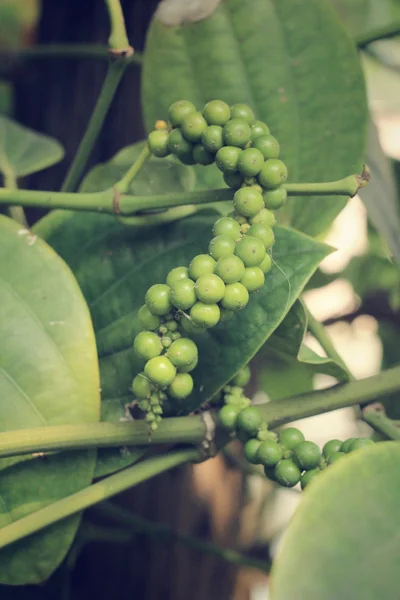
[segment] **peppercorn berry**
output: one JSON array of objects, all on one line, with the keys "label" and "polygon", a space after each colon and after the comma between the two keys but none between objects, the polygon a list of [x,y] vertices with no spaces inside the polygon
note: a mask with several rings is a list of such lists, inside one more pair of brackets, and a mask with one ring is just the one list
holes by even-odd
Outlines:
[{"label": "peppercorn berry", "polygon": [[233,199],[233,204],[235,209],[237,213],[245,217],[252,217],[259,213],[264,206],[262,195],[258,190],[251,187],[243,187],[235,192]]},{"label": "peppercorn berry", "polygon": [[169,137],[169,132],[165,129],[163,130],[156,130],[151,132],[148,137],[148,144],[150,152],[155,156],[161,158],[166,157],[169,153],[168,143]]},{"label": "peppercorn berry", "polygon": [[281,160],[277,159],[270,159],[265,161],[263,166],[258,176],[260,184],[264,187],[270,189],[276,188],[286,181],[288,174],[286,166]]},{"label": "peppercorn berry", "polygon": [[267,191],[263,193],[263,197],[264,203],[267,208],[272,210],[276,210],[282,207],[285,203],[287,199],[287,193],[286,189],[281,186],[276,189]]},{"label": "peppercorn berry", "polygon": [[168,394],[172,397],[180,400],[184,399],[191,394],[194,384],[192,377],[186,373],[178,373],[172,383],[168,386],[167,390]]},{"label": "peppercorn berry", "polygon": [[348,452],[352,452],[370,445],[372,445],[375,443],[369,438],[358,438],[351,442],[349,446]]},{"label": "peppercorn berry", "polygon": [[142,328],[152,331],[157,330],[161,323],[160,319],[157,315],[153,315],[147,306],[148,305],[144,305],[138,310],[139,321]]},{"label": "peppercorn berry", "polygon": [[262,415],[260,411],[257,407],[253,406],[249,406],[240,412],[238,416],[236,425],[238,430],[239,431],[243,432],[249,436],[252,437],[256,435],[263,421]]},{"label": "peppercorn berry", "polygon": [[169,272],[167,277],[166,280],[166,284],[170,286],[171,287],[178,281],[184,280],[189,278],[189,272],[187,267],[176,267]]},{"label": "peppercorn berry", "polygon": [[171,287],[170,294],[170,300],[173,306],[181,310],[185,310],[189,309],[193,306],[197,299],[195,291],[195,282],[191,279],[183,279],[178,281]]},{"label": "peppercorn berry", "polygon": [[277,482],[281,485],[285,487],[292,487],[299,483],[301,476],[301,472],[297,465],[293,461],[289,459],[282,459],[276,466],[274,470],[275,477]]},{"label": "peppercorn berry", "polygon": [[280,146],[277,140],[271,135],[260,135],[254,140],[252,146],[256,149],[260,151],[263,156],[264,160],[275,159],[279,157],[280,150]]},{"label": "peppercorn berry", "polygon": [[266,249],[271,248],[275,241],[275,237],[273,231],[271,227],[265,224],[261,223],[253,224],[248,231],[248,235],[252,236],[261,240],[263,243]]},{"label": "peppercorn berry", "polygon": [[239,157],[237,165],[237,169],[243,176],[247,177],[251,177],[255,176],[259,174],[264,163],[264,158],[261,152],[255,148],[248,148],[243,151]]},{"label": "peppercorn berry", "polygon": [[230,120],[231,116],[231,111],[229,106],[225,102],[218,100],[214,100],[207,103],[204,107],[203,111],[203,115],[209,125],[217,125],[222,126]]},{"label": "peppercorn berry", "polygon": [[290,427],[280,431],[278,438],[279,443],[287,449],[290,450],[294,449],[297,445],[305,440],[304,436],[301,431],[294,427]]},{"label": "peppercorn berry", "polygon": [[253,464],[259,464],[259,461],[257,459],[257,453],[258,449],[261,444],[260,440],[254,439],[249,439],[244,445],[244,449],[243,447],[245,457],[247,461]]},{"label": "peppercorn berry", "polygon": [[249,221],[251,225],[262,223],[270,226],[271,227],[276,223],[276,219],[274,213],[270,210],[266,208],[262,208],[260,212],[255,215],[255,216],[250,218]]},{"label": "peppercorn berry", "polygon": [[214,125],[209,125],[205,130],[202,135],[201,142],[206,150],[214,154],[215,154],[224,146],[223,137],[222,127]]},{"label": "peppercorn berry", "polygon": [[318,446],[314,442],[308,441],[304,441],[294,447],[293,452],[293,457],[296,463],[303,470],[308,470],[316,468],[319,465],[321,457],[321,452]]},{"label": "peppercorn berry", "polygon": [[196,345],[191,339],[182,337],[172,342],[166,354],[166,355],[176,368],[177,367],[179,371],[181,367],[185,367],[192,364],[198,357],[198,350]]},{"label": "peppercorn berry", "polygon": [[240,238],[240,225],[235,220],[230,217],[220,217],[215,223],[212,231],[213,231],[214,236],[222,235],[230,237],[234,240]]},{"label": "peppercorn berry", "polygon": [[255,116],[253,111],[248,105],[241,103],[237,103],[231,107],[231,119],[242,119],[249,123],[251,123],[255,120]]},{"label": "peppercorn berry", "polygon": [[272,260],[270,255],[266,253],[266,255],[262,262],[258,265],[261,270],[262,270],[264,274],[268,272],[269,272],[272,267]]},{"label": "peppercorn berry", "polygon": [[193,145],[184,138],[180,130],[181,129],[175,129],[170,132],[168,140],[168,150],[178,157],[191,155],[192,151]]},{"label": "peppercorn berry", "polygon": [[134,379],[132,385],[132,391],[136,398],[142,399],[150,397],[153,388],[150,382],[143,373],[139,373]]},{"label": "peppercorn berry", "polygon": [[247,267],[242,278],[240,279],[240,283],[245,286],[249,293],[252,293],[262,288],[265,282],[265,276],[263,271],[259,267],[255,266],[256,267]]},{"label": "peppercorn berry", "polygon": [[190,114],[196,112],[196,108],[190,101],[184,100],[179,100],[181,101],[174,102],[169,108],[168,112],[169,120],[174,127],[179,127],[182,123],[184,118]]},{"label": "peppercorn berry", "polygon": [[237,118],[233,118],[225,124],[223,128],[223,140],[227,147],[232,146],[242,148],[244,148],[250,140],[251,134],[251,129],[248,123],[243,119]]},{"label": "peppercorn berry", "polygon": [[202,275],[210,273],[214,273],[216,266],[216,261],[212,257],[207,254],[202,254],[195,257],[191,262],[189,266],[189,275],[193,280],[197,280]]},{"label": "peppercorn berry", "polygon": [[343,442],[343,443],[340,449],[340,452],[342,452],[346,453],[350,451],[350,447],[353,441],[354,441],[358,438],[350,438]]},{"label": "peppercorn berry", "polygon": [[197,142],[201,140],[202,135],[208,126],[207,122],[204,118],[200,112],[194,112],[184,117],[181,124],[181,130],[184,137],[191,142]]},{"label": "peppercorn berry", "polygon": [[168,314],[172,309],[172,305],[169,298],[170,294],[170,286],[163,284],[155,284],[149,288],[146,294],[145,299],[146,304],[152,314],[156,315],[161,316]]},{"label": "peppercorn berry", "polygon": [[142,331],[135,337],[134,344],[134,349],[137,355],[144,360],[148,360],[161,354],[163,347],[160,338],[156,333],[148,331]]},{"label": "peppercorn berry", "polygon": [[227,284],[225,288],[225,293],[223,298],[221,302],[222,307],[227,310],[236,312],[242,310],[247,304],[249,300],[249,295],[248,291],[244,285],[238,282],[230,284]]},{"label": "peppercorn berry", "polygon": [[324,445],[323,450],[323,454],[326,459],[328,459],[331,454],[335,452],[339,452],[341,449],[342,445],[342,441],[335,439],[329,441]]},{"label": "peppercorn berry", "polygon": [[251,129],[251,141],[253,141],[259,137],[263,135],[269,135],[270,131],[267,125],[263,122],[258,120],[255,120],[250,123]]},{"label": "peppercorn berry", "polygon": [[263,243],[257,238],[247,235],[237,242],[235,246],[235,254],[242,260],[246,267],[257,266],[265,259],[266,251]]},{"label": "peppercorn berry", "polygon": [[331,453],[327,461],[329,466],[330,465],[333,464],[347,455],[345,454],[347,453],[340,451],[336,452]]},{"label": "peppercorn berry", "polygon": [[225,284],[229,284],[234,283],[240,280],[243,276],[245,272],[245,267],[243,262],[238,256],[234,255],[228,255],[220,258],[217,263],[215,273],[223,280]]},{"label": "peppercorn berry", "polygon": [[144,368],[144,372],[150,381],[157,385],[161,387],[165,387],[171,384],[174,379],[176,375],[176,368],[169,359],[165,356],[156,356],[158,357],[151,358],[146,364]]},{"label": "peppercorn berry", "polygon": [[214,304],[218,302],[223,298],[225,291],[225,285],[222,279],[218,275],[214,274],[206,274],[197,279],[195,286],[195,290],[198,300],[207,304]]},{"label": "peppercorn berry", "polygon": [[215,159],[217,167],[224,173],[229,172],[235,172],[237,169],[237,164],[242,151],[240,148],[230,145],[232,146],[225,146],[221,148],[217,151]]},{"label": "peppercorn berry", "polygon": [[319,468],[315,468],[308,471],[302,474],[301,477],[300,481],[301,485],[301,489],[304,490],[310,483],[313,480],[322,472]]},{"label": "peppercorn berry", "polygon": [[221,424],[223,428],[229,431],[234,431],[236,426],[236,422],[241,409],[240,407],[231,404],[227,404],[222,407],[218,414]]},{"label": "peppercorn berry", "polygon": [[239,390],[244,387],[249,383],[251,375],[251,373],[250,369],[248,365],[245,365],[245,366],[241,368],[231,381],[231,385],[236,386],[238,386]]},{"label": "peppercorn berry", "polygon": [[278,443],[272,440],[266,440],[261,443],[258,449],[257,455],[257,459],[259,463],[267,467],[274,467],[277,463],[281,461],[283,457],[282,449]]},{"label": "peppercorn berry", "polygon": [[223,256],[232,255],[235,250],[235,242],[232,238],[225,235],[218,235],[212,239],[209,245],[209,253],[216,261]]},{"label": "peppercorn berry", "polygon": [[218,323],[220,316],[220,310],[218,304],[206,304],[199,301],[191,308],[190,312],[190,316],[194,324],[200,327],[209,328],[213,327]]},{"label": "peppercorn berry", "polygon": [[214,154],[205,149],[202,144],[195,144],[192,152],[194,161],[201,165],[206,166],[212,164],[214,161]]}]

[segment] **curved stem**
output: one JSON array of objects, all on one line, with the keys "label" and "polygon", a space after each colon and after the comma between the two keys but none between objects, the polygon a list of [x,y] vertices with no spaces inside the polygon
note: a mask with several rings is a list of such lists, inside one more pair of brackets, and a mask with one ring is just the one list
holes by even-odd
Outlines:
[{"label": "curved stem", "polygon": [[400,35],[400,22],[392,22],[387,26],[373,29],[362,35],[356,37],[355,42],[359,49],[363,49],[364,48],[373,42],[380,40],[393,38]]},{"label": "curved stem", "polygon": [[147,144],[145,144],[137,159],[136,160],[122,178],[115,184],[114,188],[121,194],[125,194],[128,190],[130,184],[136,175],[140,170],[144,164],[151,156],[151,154]]},{"label": "curved stem", "polygon": [[108,42],[109,48],[115,50],[127,50],[130,46],[126,30],[124,17],[120,2],[119,0],[105,0],[109,15],[111,30]]},{"label": "curved stem", "polygon": [[[150,439],[145,421],[138,421],[126,423],[96,423],[47,427],[12,431],[0,433],[0,458],[39,452],[71,450],[94,447],[144,446],[152,444],[167,444],[183,442],[198,445],[203,441],[207,431],[206,426],[201,415],[164,419]],[[400,365],[365,379],[337,385],[331,388],[300,395],[259,406],[270,428],[274,428],[289,422],[346,407],[374,402],[378,399],[396,393],[400,393]]]},{"label": "curved stem", "polygon": [[386,416],[385,412],[380,408],[375,408],[373,406],[368,407],[368,410],[364,409],[362,413],[362,417],[365,422],[378,432],[382,433],[390,439],[395,440],[400,440],[400,429],[399,422],[394,421]]},{"label": "curved stem", "polygon": [[184,533],[177,531],[162,523],[156,523],[149,520],[133,514],[126,510],[106,501],[97,505],[96,510],[100,515],[110,518],[133,533],[142,532],[159,541],[169,542],[176,541],[184,544],[188,547],[197,551],[215,556],[229,563],[241,566],[247,566],[268,573],[270,570],[270,563],[252,558],[236,550],[221,547]]},{"label": "curved stem", "polygon": [[119,58],[110,63],[100,94],[98,98],[84,135],[63,183],[61,189],[64,192],[70,192],[76,189],[82,176],[92,150],[96,142],[122,76],[126,67],[126,63],[123,58]]},{"label": "curved stem", "polygon": [[0,549],[10,544],[98,503],[161,473],[184,463],[198,459],[198,452],[192,449],[173,452],[151,458],[111,476],[82,490],[53,503],[48,506],[30,514],[0,529]]},{"label": "curved stem", "polygon": [[331,338],[323,324],[315,318],[304,304],[307,317],[308,329],[318,342],[326,353],[327,357],[331,358],[335,362],[346,372],[350,380],[354,380],[354,377],[348,368],[346,364],[335,348]]},{"label": "curved stem", "polygon": [[[24,61],[29,60],[61,58],[64,59],[85,59],[89,58],[105,60],[109,60],[109,51],[106,46],[98,44],[63,44],[43,44],[15,50],[4,50],[0,52],[0,67],[2,74],[7,68],[7,63],[18,60]],[[133,55],[126,59],[127,66],[134,64],[139,65],[142,63],[142,55],[135,51]]]}]

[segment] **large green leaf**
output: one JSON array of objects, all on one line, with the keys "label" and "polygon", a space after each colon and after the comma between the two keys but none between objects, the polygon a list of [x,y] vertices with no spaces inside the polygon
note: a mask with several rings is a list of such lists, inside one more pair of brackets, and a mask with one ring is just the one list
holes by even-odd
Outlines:
[{"label": "large green leaf", "polygon": [[[96,421],[99,417],[99,378],[95,339],[88,309],[77,283],[70,270],[46,243],[8,218],[0,216],[0,431]],[[95,455],[92,451],[49,456],[45,459],[26,457],[19,459],[1,459],[0,464],[0,528],[90,484],[94,472]],[[0,551],[0,582],[13,585],[43,581],[54,570],[64,557],[73,539],[79,520],[76,516]]]},{"label": "large green leaf", "polygon": [[[137,314],[147,290],[152,284],[163,281],[171,268],[187,264],[194,255],[206,251],[215,216],[197,216],[160,228],[125,228],[108,216],[92,214],[70,214],[63,220],[48,216],[37,230],[63,257],[73,270],[90,307],[97,340],[100,362],[103,409],[109,418],[119,418],[121,405],[131,400],[130,389],[132,378],[141,368],[142,364],[135,356],[131,344],[139,326]],[[194,373],[195,391],[185,409],[194,408],[215,394],[261,346],[282,320],[321,260],[330,251],[328,247],[292,230],[277,228],[274,255],[275,265],[268,277],[264,288],[252,297],[248,306],[241,314],[198,337],[200,361]]]},{"label": "large green leaf", "polygon": [[63,158],[64,154],[63,148],[59,142],[49,137],[34,131],[19,124],[7,117],[0,115],[0,172],[6,180],[8,178],[13,179],[28,175],[32,173],[46,168],[58,162]]},{"label": "large green leaf", "polygon": [[[179,99],[188,98],[200,108],[209,99],[220,98],[230,103],[245,102],[253,107],[258,117],[266,121],[281,144],[283,160],[288,164],[290,182],[332,180],[360,171],[363,159],[367,117],[364,84],[357,54],[327,0],[252,0],[251,7],[241,0],[224,0],[208,18],[175,26],[164,25],[156,14],[148,33],[143,69],[143,109],[147,128],[152,129],[155,119],[166,118],[168,105]],[[322,233],[344,206],[347,199],[341,197],[296,198],[292,203],[292,226],[312,235]]]},{"label": "large green leaf", "polygon": [[400,551],[400,539],[397,526],[400,519],[400,475],[398,466],[400,461],[400,444],[393,442],[384,442],[357,452],[331,466],[315,480],[305,492],[301,503],[291,522],[285,535],[272,571],[272,600],[353,600],[358,597],[367,600],[392,600],[397,598],[400,585],[400,571],[398,567]]},{"label": "large green leaf", "polygon": [[357,40],[363,40],[380,30],[385,31],[391,28],[395,29],[400,26],[400,5],[398,0],[330,0],[351,35]]}]

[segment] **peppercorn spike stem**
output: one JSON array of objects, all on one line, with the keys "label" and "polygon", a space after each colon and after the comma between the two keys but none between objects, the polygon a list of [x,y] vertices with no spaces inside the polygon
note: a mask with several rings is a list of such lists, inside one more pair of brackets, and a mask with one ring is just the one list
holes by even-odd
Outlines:
[{"label": "peppercorn spike stem", "polygon": [[346,177],[340,180],[330,182],[316,183],[290,183],[283,185],[289,196],[338,195],[343,195],[353,197],[357,194],[359,190],[367,185],[371,176],[369,169],[365,164],[361,175],[355,174]]}]

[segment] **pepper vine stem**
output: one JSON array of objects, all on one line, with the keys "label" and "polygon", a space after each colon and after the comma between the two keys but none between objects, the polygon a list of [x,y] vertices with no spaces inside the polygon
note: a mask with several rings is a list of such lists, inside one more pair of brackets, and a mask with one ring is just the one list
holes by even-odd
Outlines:
[{"label": "pepper vine stem", "polygon": [[[12,431],[0,433],[0,458],[42,452],[73,450],[94,447],[146,446],[152,444],[186,443],[200,445],[207,433],[205,424],[201,415],[163,419],[149,441],[147,424],[143,421],[119,423],[110,423],[106,422],[59,426],[53,426]],[[400,392],[400,365],[365,379],[337,385],[331,388],[304,394],[258,406],[270,428],[274,428],[292,421],[350,406],[375,402],[377,397],[382,397]],[[218,425],[216,413],[213,417]]]},{"label": "pepper vine stem", "polygon": [[[24,61],[42,59],[84,59],[91,58],[96,59],[109,60],[109,50],[106,46],[98,44],[47,44],[32,46],[28,48],[23,48],[15,50],[5,50],[0,52],[0,73],[7,72],[7,64],[20,60]],[[126,59],[127,66],[134,64],[139,65],[142,63],[142,55],[135,51],[134,54]]]},{"label": "pepper vine stem", "polygon": [[374,429],[388,437],[389,439],[396,440],[400,440],[400,429],[399,422],[394,421],[387,416],[382,405],[378,404],[366,407],[362,412],[362,419]]},{"label": "pepper vine stem", "polygon": [[156,540],[165,542],[176,541],[184,544],[188,547],[197,551],[215,556],[226,562],[237,565],[246,566],[268,573],[271,565],[267,562],[252,558],[236,550],[221,547],[198,538],[177,531],[162,523],[156,523],[133,514],[126,510],[107,501],[101,503],[96,506],[96,512],[103,516],[113,520],[124,528],[124,531],[128,530],[133,533],[142,532]]},{"label": "pepper vine stem", "polygon": [[192,449],[186,449],[150,458],[142,462],[113,475],[82,490],[53,503],[48,506],[30,514],[0,529],[0,549],[27,536],[96,504],[144,481],[165,471],[198,458],[198,452]]},{"label": "pepper vine stem", "polygon": [[104,82],[83,137],[66,176],[61,188],[62,192],[71,192],[76,189],[85,169],[91,152],[97,140],[117,89],[127,65],[127,60],[134,52],[128,41],[123,14],[119,0],[106,0],[110,20],[111,30],[109,40],[109,52],[111,59]]},{"label": "pepper vine stem", "polygon": [[[128,216],[148,210],[163,209],[185,205],[206,204],[223,201],[231,200],[233,192],[230,188],[224,188],[211,190],[142,196],[135,196],[123,193],[119,196],[117,210],[115,204],[115,188],[93,193],[72,193],[65,190],[60,192],[28,190],[13,190],[2,188],[0,192],[0,205],[5,204],[20,206],[31,206],[50,209],[64,209],[81,211],[98,212]],[[339,181],[322,183],[291,183],[284,186],[290,196],[337,195],[344,195],[353,196],[367,180],[367,174],[360,175],[353,175]],[[79,173],[73,173],[73,177],[68,184],[68,188],[80,178],[81,172],[79,166]],[[87,145],[85,151],[90,150]]]}]

